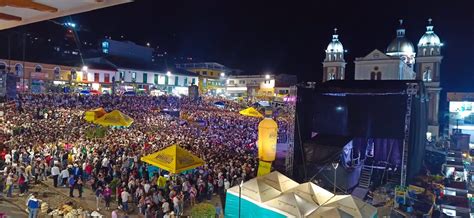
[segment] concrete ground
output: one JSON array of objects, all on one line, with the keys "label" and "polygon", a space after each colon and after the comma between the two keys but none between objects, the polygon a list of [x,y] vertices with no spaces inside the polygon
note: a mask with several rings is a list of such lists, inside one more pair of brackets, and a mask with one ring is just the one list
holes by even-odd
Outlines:
[{"label": "concrete ground", "polygon": [[[93,191],[89,188],[84,188],[84,190],[82,198],[78,198],[78,193],[76,189],[73,195],[77,196],[73,198],[69,197],[69,189],[64,187],[53,188],[53,184],[51,179],[37,184],[30,185],[30,193],[37,192],[38,194],[37,198],[49,204],[50,208],[56,208],[63,205],[67,202],[72,202],[75,208],[82,208],[88,211],[92,211],[96,210],[96,200]],[[25,204],[27,195],[21,196],[18,195],[19,190],[15,188],[12,198],[0,198],[0,214],[4,211],[8,211],[13,214],[7,214],[11,217],[27,217]],[[105,210],[105,202],[99,202],[100,212],[106,218],[111,217],[111,213],[113,209],[117,209],[117,204],[114,202],[111,203],[111,210]],[[131,204],[130,207],[133,211],[126,215],[126,214],[120,211],[119,213],[119,217],[144,217],[139,215],[136,206]],[[222,208],[219,195],[214,195],[210,201],[204,201],[213,205],[218,205]],[[191,209],[190,205],[185,205],[184,217],[190,216]],[[40,214],[40,217],[44,217],[44,214]],[[222,213],[220,217],[224,217]]]}]

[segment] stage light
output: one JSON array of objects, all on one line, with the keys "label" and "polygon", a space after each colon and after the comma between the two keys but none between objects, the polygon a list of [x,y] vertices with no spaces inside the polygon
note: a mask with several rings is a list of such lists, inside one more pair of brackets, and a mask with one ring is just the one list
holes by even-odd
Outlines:
[{"label": "stage light", "polygon": [[167,71],[166,75],[169,76],[171,76],[171,72],[169,71]]},{"label": "stage light", "polygon": [[266,74],[265,77],[265,79],[268,79],[266,80],[270,79],[270,75],[268,74]]}]

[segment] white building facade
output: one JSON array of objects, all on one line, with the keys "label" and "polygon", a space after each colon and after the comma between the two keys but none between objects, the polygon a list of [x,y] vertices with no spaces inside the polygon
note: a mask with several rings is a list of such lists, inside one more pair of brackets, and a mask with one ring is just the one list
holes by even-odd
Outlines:
[{"label": "white building facade", "polygon": [[275,75],[241,75],[239,76],[228,76],[226,82],[226,92],[229,96],[234,97],[239,97],[246,96],[250,97],[265,96],[274,96],[275,92]]},{"label": "white building facade", "polygon": [[191,75],[187,75],[180,73],[175,72],[143,71],[123,68],[119,68],[115,75],[115,81],[121,84],[121,88],[127,91],[136,88],[140,90],[145,90],[147,91],[153,89],[161,90],[161,91],[178,95],[187,95],[188,91],[188,86],[193,84],[198,85],[198,76],[190,74]]}]

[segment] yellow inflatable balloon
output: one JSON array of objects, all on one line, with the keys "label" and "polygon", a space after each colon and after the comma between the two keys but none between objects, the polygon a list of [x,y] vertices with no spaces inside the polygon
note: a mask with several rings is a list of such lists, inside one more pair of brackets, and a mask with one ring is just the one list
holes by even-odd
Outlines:
[{"label": "yellow inflatable balloon", "polygon": [[269,118],[265,118],[259,123],[258,128],[258,143],[257,141],[258,149],[258,155],[259,159],[264,161],[268,161],[270,162],[275,160],[276,154],[276,149],[278,130],[278,125],[273,119]]}]

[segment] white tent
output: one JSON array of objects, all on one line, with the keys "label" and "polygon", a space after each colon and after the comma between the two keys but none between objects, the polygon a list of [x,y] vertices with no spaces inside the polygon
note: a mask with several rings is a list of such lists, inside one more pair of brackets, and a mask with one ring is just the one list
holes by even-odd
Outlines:
[{"label": "white tent", "polygon": [[282,212],[288,216],[301,217],[306,217],[318,208],[318,207],[313,201],[309,201],[299,196],[295,193],[285,193],[281,195],[276,198],[264,203],[268,207],[276,209]]},{"label": "white tent", "polygon": [[369,204],[368,204],[357,198],[350,195],[337,195],[332,198],[326,203],[325,202],[324,207],[335,207],[349,214],[354,217],[366,218],[375,217],[376,217],[377,213],[377,209],[373,206]]},{"label": "white tent", "polygon": [[275,171],[263,176],[258,178],[264,181],[265,183],[282,192],[286,191],[299,185],[298,183],[294,181],[282,174],[277,171]]},{"label": "white tent", "polygon": [[11,28],[32,23],[75,14],[89,11],[112,6],[124,3],[130,2],[133,0],[37,0],[33,1],[17,0],[10,0],[6,1],[0,1],[0,30]]},{"label": "white tent", "polygon": [[319,208],[309,215],[307,218],[338,218],[336,217],[345,218],[352,218],[352,216],[343,211],[342,210],[335,207],[319,207]]},{"label": "white tent", "polygon": [[293,192],[306,199],[306,200],[310,200],[314,202],[318,205],[324,204],[326,202],[332,197],[335,195],[332,193],[310,182],[306,182],[306,183],[301,184],[296,187],[293,188],[288,190],[287,192]]},{"label": "white tent", "polygon": [[[241,188],[241,196],[246,197],[257,202],[264,202],[274,198],[280,195],[282,193],[281,192],[269,185],[264,182],[261,178],[262,177],[259,177],[252,179],[244,183]],[[238,194],[239,192],[239,186],[235,186],[231,188],[227,191],[232,192]]]},{"label": "white tent", "polygon": [[344,218],[349,217],[371,218],[377,216],[377,209],[357,198],[350,195],[334,195],[330,192],[310,182],[299,184],[278,172],[273,172],[269,174],[249,180],[242,185],[240,195],[239,194],[239,186],[234,186],[227,191],[225,216],[231,218],[238,217],[238,213],[243,217],[266,217],[279,218],[288,217],[335,218],[340,217]]}]

